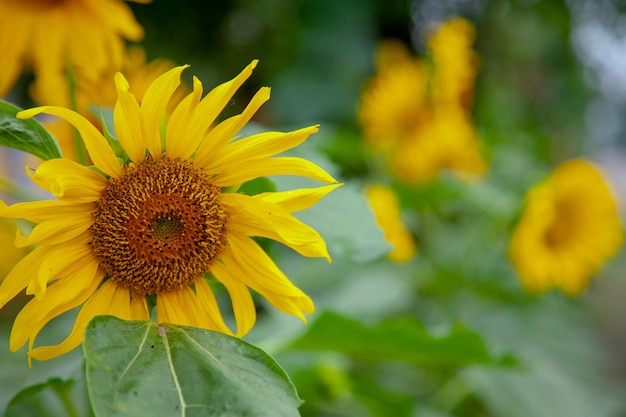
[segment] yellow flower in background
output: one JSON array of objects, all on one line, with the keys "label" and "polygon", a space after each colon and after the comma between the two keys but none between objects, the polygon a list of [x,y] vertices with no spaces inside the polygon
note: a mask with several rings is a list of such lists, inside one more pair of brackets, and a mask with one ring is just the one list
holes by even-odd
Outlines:
[{"label": "yellow flower in background", "polygon": [[[62,354],[81,344],[86,324],[96,315],[112,315],[124,319],[149,319],[147,296],[155,296],[157,321],[231,332],[225,324],[212,291],[204,276],[207,272],[224,285],[231,299],[239,337],[247,333],[255,323],[256,313],[249,287],[261,295],[280,311],[303,318],[314,311],[313,301],[290,281],[251,237],[264,237],[278,241],[304,256],[329,258],[324,240],[315,230],[300,221],[291,213],[308,208],[339,185],[267,193],[251,196],[228,191],[249,180],[270,175],[299,175],[334,184],[332,176],[304,158],[274,156],[300,144],[319,129],[313,126],[290,132],[266,132],[235,140],[235,136],[269,97],[269,88],[261,88],[242,113],[214,125],[216,118],[256,65],[255,60],[234,79],[219,86],[202,98],[202,83],[195,77],[193,91],[167,116],[166,105],[179,84],[184,65],[168,71],[149,86],[140,105],[130,92],[127,80],[119,72],[115,78],[118,96],[114,111],[115,132],[126,155],[116,155],[103,135],[81,115],[65,108],[48,106],[22,111],[17,117],[28,118],[44,112],[67,120],[79,131],[95,168],[89,168],[65,158],[45,161],[30,175],[35,183],[53,194],[59,200],[20,203],[0,208],[1,217],[23,218],[36,224],[29,236],[17,236],[17,246],[39,245],[15,267],[0,287],[0,307],[24,289],[34,297],[15,319],[9,348],[14,351],[29,342],[29,357],[42,361]],[[37,334],[51,319],[82,304],[71,334],[59,345],[32,348]]]},{"label": "yellow flower in background", "polygon": [[394,41],[383,42],[378,52],[376,76],[371,80],[362,94],[359,115],[364,134],[374,150],[385,154],[391,170],[401,181],[416,184],[433,180],[442,170],[451,170],[466,176],[483,173],[487,168],[479,149],[479,144],[470,118],[468,98],[471,94],[477,60],[471,49],[467,50],[473,39],[473,32],[469,23],[461,19],[456,19],[442,25],[431,39],[430,45],[434,65],[429,66],[424,61],[414,58],[402,44]]},{"label": "yellow flower in background", "polygon": [[377,151],[394,152],[406,142],[410,142],[410,136],[418,122],[419,116],[426,111],[427,99],[428,72],[422,63],[411,58],[403,45],[393,41],[387,41],[381,45],[377,62],[379,67],[378,75],[370,83],[363,95],[359,114],[366,137]]},{"label": "yellow flower in background", "polygon": [[[0,51],[2,51],[2,71],[0,71],[0,97],[5,95],[11,88],[25,67],[32,69],[38,79],[41,86],[54,89],[59,75],[63,75],[69,64],[76,71],[84,73],[86,77],[95,79],[110,68],[119,68],[122,63],[125,39],[137,42],[143,38],[143,29],[136,21],[129,7],[122,0],[0,0]],[[132,0],[141,3],[148,3],[150,0]]]},{"label": "yellow flower in background", "polygon": [[614,198],[607,183],[597,168],[585,160],[577,159],[560,164],[545,181],[535,186],[528,192],[524,211],[511,237],[510,255],[525,287],[533,291],[544,291],[554,287],[558,287],[568,293],[575,294],[587,287],[590,277],[598,271],[608,258],[615,254],[623,240],[623,233]]},{"label": "yellow flower in background", "polygon": [[467,20],[460,18],[451,20],[440,27],[429,40],[428,45],[431,52],[432,60],[435,69],[433,74],[432,89],[433,100],[440,105],[447,104],[469,110],[472,104],[474,86],[479,58],[471,47],[475,37],[475,29]]},{"label": "yellow flower in background", "polygon": [[[113,108],[117,99],[117,93],[114,81],[115,71],[111,68],[97,79],[89,79],[77,74],[74,100],[76,111],[85,117],[102,131],[100,118],[94,112],[94,107]],[[147,63],[145,50],[138,46],[133,46],[126,51],[121,69],[129,83],[129,90],[137,99],[140,104],[149,86],[162,74],[176,66],[174,62],[161,58]],[[49,87],[42,89],[40,84],[36,80],[33,86],[33,96],[38,103],[66,107],[72,107],[67,80],[65,76],[60,76],[53,89]],[[76,161],[77,157],[74,127],[65,120],[53,120],[44,122],[44,126],[57,140],[61,149],[63,156]],[[182,84],[174,93],[167,109],[170,113],[189,91]]]},{"label": "yellow flower in background", "polygon": [[416,251],[416,246],[413,237],[402,222],[400,208],[398,199],[393,190],[388,187],[380,185],[374,185],[365,188],[365,194],[375,216],[376,222],[383,232],[386,240],[395,248],[387,255],[390,260],[398,262],[406,262],[412,259]]},{"label": "yellow flower in background", "polygon": [[2,257],[0,257],[0,283],[16,264],[29,252],[29,248],[19,248],[12,245],[11,242],[15,239],[17,228],[15,224],[6,219],[0,219],[0,240],[3,248]]}]

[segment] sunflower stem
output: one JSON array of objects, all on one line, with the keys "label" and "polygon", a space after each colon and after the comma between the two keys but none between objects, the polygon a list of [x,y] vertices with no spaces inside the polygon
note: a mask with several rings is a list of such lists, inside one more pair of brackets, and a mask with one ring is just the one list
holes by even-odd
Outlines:
[{"label": "sunflower stem", "polygon": [[69,417],[80,417],[70,397],[70,389],[71,385],[65,384],[53,384],[52,387],[60,399],[63,405],[66,410]]},{"label": "sunflower stem", "polygon": [[[66,74],[68,81],[69,95],[71,107],[72,111],[78,112],[78,108],[76,96],[77,90],[77,85],[75,76],[71,66],[67,67]],[[87,165],[87,158],[85,149],[83,143],[82,139],[78,131],[73,127],[74,137],[74,145],[76,153],[77,162],[83,165]]]}]

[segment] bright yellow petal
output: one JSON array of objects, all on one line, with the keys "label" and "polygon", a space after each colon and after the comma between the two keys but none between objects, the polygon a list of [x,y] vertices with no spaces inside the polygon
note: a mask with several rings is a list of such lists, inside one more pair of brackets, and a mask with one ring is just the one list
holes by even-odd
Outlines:
[{"label": "bright yellow petal", "polygon": [[226,210],[231,216],[228,230],[250,236],[270,238],[284,244],[304,256],[311,257],[325,257],[330,263],[330,258],[324,241],[317,231],[302,222],[293,215],[274,204],[242,194],[227,193],[222,195],[222,202]]},{"label": "bright yellow petal", "polygon": [[[169,121],[172,126],[168,126],[167,137],[167,151],[170,156],[187,158],[196,151],[201,140],[237,90],[249,77],[258,61],[254,60],[236,77],[232,80],[217,86],[206,95],[197,106],[190,107],[177,112],[177,108]],[[197,89],[194,79],[194,91]],[[182,118],[183,123],[179,123]]]},{"label": "bright yellow petal", "polygon": [[297,212],[311,207],[332,191],[344,184],[333,184],[315,188],[308,188],[277,192],[268,192],[254,195],[253,198],[258,199],[278,205],[283,209],[289,212]]},{"label": "bright yellow petal", "polygon": [[133,296],[131,300],[130,307],[130,315],[129,320],[150,320],[150,313],[148,309],[146,298],[143,296]]},{"label": "bright yellow petal", "polygon": [[114,110],[114,122],[116,135],[121,145],[132,161],[138,164],[144,161],[147,146],[147,142],[143,136],[142,125],[142,118],[139,106],[134,95],[128,91],[129,85],[127,81],[121,73],[115,73],[115,81],[118,97]]},{"label": "bright yellow petal", "polygon": [[26,290],[26,295],[33,295],[40,300],[45,296],[48,282],[58,277],[62,271],[71,266],[77,266],[84,265],[92,261],[93,257],[91,248],[88,244],[90,236],[86,234],[69,244],[50,246],[47,256],[42,261],[37,271],[37,275],[32,276],[30,281]]},{"label": "bright yellow petal", "polygon": [[128,289],[119,287],[109,280],[102,285],[85,303],[81,309],[76,319],[75,324],[69,336],[62,342],[55,346],[48,346],[38,347],[28,352],[29,357],[42,361],[50,359],[71,351],[83,342],[85,329],[90,321],[95,317],[101,315],[111,315],[125,320],[129,320],[131,316],[130,307],[130,295]]},{"label": "bright yellow petal", "polygon": [[26,167],[26,172],[37,185],[47,190],[54,196],[68,201],[83,202],[92,202],[96,201],[101,197],[102,193],[108,182],[107,179],[95,171],[68,159],[54,159],[42,162],[32,174],[29,166]]},{"label": "bright yellow petal", "polygon": [[152,156],[156,157],[161,154],[161,137],[160,133],[161,127],[161,123],[165,114],[166,107],[172,95],[180,84],[180,79],[182,71],[190,66],[185,65],[171,69],[157,78],[148,88],[141,101],[141,112],[143,117],[144,127],[144,136],[148,150]]},{"label": "bright yellow petal", "polygon": [[[212,316],[207,313],[208,309],[205,304],[204,307],[190,287],[186,286],[179,290],[166,293],[161,293],[157,295],[157,319],[158,323],[169,323],[209,329],[231,334],[230,330],[224,325],[219,310],[213,312],[220,316]],[[202,301],[207,301],[207,298]]]},{"label": "bright yellow petal", "polygon": [[290,282],[289,280],[273,261],[251,238],[234,233],[230,233],[228,239],[229,247],[221,257],[225,268],[231,273],[231,277],[235,277],[267,299],[273,306],[284,312],[298,317],[305,321],[306,319],[302,312],[309,314],[314,313],[314,307],[310,298]]},{"label": "bright yellow petal", "polygon": [[279,175],[288,175],[301,176],[327,183],[337,182],[331,175],[314,163],[305,159],[296,157],[277,157],[263,159],[238,161],[222,167],[217,171],[207,171],[213,174],[218,174],[214,179],[216,185],[223,187],[227,187],[240,184],[253,179],[261,177]]},{"label": "bright yellow petal", "polygon": [[53,319],[85,302],[96,290],[100,282],[104,277],[104,272],[98,272],[98,262],[94,260],[66,277],[54,283],[48,288],[46,296],[42,299],[31,299],[23,308],[15,319],[10,339],[10,351],[18,351],[29,339],[33,344],[37,335],[46,324]]},{"label": "bright yellow petal", "polygon": [[174,110],[167,124],[165,146],[167,155],[171,158],[181,157],[182,158],[189,158],[196,149],[202,135],[202,131],[207,129],[209,125],[203,120],[194,120],[192,117],[202,97],[203,90],[202,83],[194,75],[193,80],[193,91],[186,97],[182,100]]},{"label": "bright yellow petal", "polygon": [[242,163],[246,161],[257,160],[264,158],[273,156],[295,147],[304,142],[311,134],[316,133],[320,127],[316,125],[289,132],[265,132],[257,134],[235,141],[220,149],[216,149],[213,160],[204,167],[210,172],[219,172],[225,167],[237,163]]},{"label": "bright yellow petal", "polygon": [[264,87],[257,92],[248,105],[240,115],[233,116],[219,124],[211,130],[201,143],[194,157],[194,161],[200,166],[208,166],[215,150],[221,148],[234,138],[237,133],[245,126],[264,103],[270,99],[270,88]]},{"label": "bright yellow petal", "polygon": [[200,305],[203,309],[205,318],[209,320],[212,326],[222,332],[228,334],[233,335],[232,331],[226,325],[224,321],[216,299],[210,285],[206,282],[204,278],[200,278],[194,282],[196,297]]},{"label": "bright yellow petal", "polygon": [[220,262],[215,262],[211,268],[211,272],[217,280],[221,282],[229,293],[237,325],[236,337],[242,337],[250,331],[256,322],[256,310],[254,302],[247,286],[240,282],[236,276],[232,276],[230,271]]},{"label": "bright yellow petal", "polygon": [[78,131],[83,141],[91,159],[98,168],[103,172],[112,177],[119,178],[122,174],[122,169],[116,158],[115,154],[108,144],[106,140],[94,125],[82,116],[68,109],[52,106],[43,106],[22,111],[17,114],[17,118],[26,119],[42,113],[48,114],[62,118],[74,126]]},{"label": "bright yellow petal", "polygon": [[26,247],[35,244],[39,244],[54,245],[72,240],[77,238],[84,233],[93,225],[94,219],[92,213],[87,213],[80,216],[74,216],[61,218],[40,223],[35,226],[27,238],[18,231],[15,242],[16,247]]},{"label": "bright yellow petal", "polygon": [[4,305],[27,287],[31,281],[37,276],[37,272],[41,264],[48,255],[50,251],[50,247],[40,247],[35,249],[19,261],[5,278],[0,286],[0,308],[4,307]]},{"label": "bright yellow petal", "polygon": [[81,217],[94,211],[96,207],[95,203],[81,203],[69,202],[58,200],[44,200],[38,201],[19,203],[8,206],[0,200],[0,217],[15,218],[21,218],[36,223],[76,216]]}]

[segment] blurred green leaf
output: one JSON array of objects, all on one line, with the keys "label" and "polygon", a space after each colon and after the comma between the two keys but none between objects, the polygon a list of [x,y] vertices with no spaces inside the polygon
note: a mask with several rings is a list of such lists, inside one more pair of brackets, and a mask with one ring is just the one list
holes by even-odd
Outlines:
[{"label": "blurred green leaf", "polygon": [[[0,415],[14,416],[39,415],[24,411],[24,403],[28,402],[44,404],[43,398],[52,397],[57,403],[59,400],[58,395],[48,388],[56,381],[63,381],[63,383],[71,383],[81,378],[83,361],[79,351],[75,350],[57,358],[42,362],[34,362],[32,369],[28,368],[26,348],[12,354],[7,347],[9,343],[9,329],[3,326],[0,332],[0,346],[5,346],[0,351]],[[52,322],[41,336],[41,340],[46,340],[50,336],[56,335],[60,329],[64,328],[65,321],[57,320]],[[60,409],[54,406],[48,406],[49,411]],[[39,397],[33,401],[31,395]]]},{"label": "blurred green leaf", "polygon": [[276,362],[261,350],[239,339],[212,331],[168,324],[158,325],[151,321],[126,322],[112,317],[96,317],[87,328],[84,347],[88,388],[94,411],[99,417],[124,415],[177,416],[204,416],[208,415],[233,416],[247,415],[275,417],[300,415],[297,409],[301,403],[289,378]]},{"label": "blurred green leaf", "polygon": [[77,379],[64,379],[56,378],[51,378],[44,382],[27,387],[22,390],[11,400],[4,416],[9,417],[38,416],[36,417],[53,417],[65,415],[75,415],[86,416],[93,415],[87,398],[86,385],[83,378]]},{"label": "blurred green leaf", "polygon": [[311,325],[307,332],[291,344],[293,349],[338,351],[359,359],[378,361],[402,361],[423,365],[461,365],[475,363],[485,363],[490,361],[490,355],[480,335],[472,332],[460,326],[456,326],[446,335],[436,336],[428,332],[424,325],[415,318],[407,317],[384,321],[374,326],[367,326],[357,321],[332,312],[324,312]]},{"label": "blurred green leaf", "polygon": [[44,160],[47,160],[61,157],[61,152],[56,141],[39,122],[34,119],[21,120],[14,117],[21,109],[5,101],[0,100],[0,145],[11,148],[27,152]]},{"label": "blurred green leaf", "polygon": [[248,195],[254,195],[259,194],[265,192],[275,192],[276,188],[273,182],[269,178],[261,177],[244,183],[238,188],[237,192],[242,193]]}]

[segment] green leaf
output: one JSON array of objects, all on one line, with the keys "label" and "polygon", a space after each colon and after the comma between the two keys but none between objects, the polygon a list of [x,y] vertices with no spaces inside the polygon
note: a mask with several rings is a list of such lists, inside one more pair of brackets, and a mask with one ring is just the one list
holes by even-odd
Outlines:
[{"label": "green leaf", "polygon": [[301,402],[290,379],[274,360],[258,348],[237,338],[206,330],[168,324],[158,325],[151,321],[122,321],[115,317],[95,317],[87,328],[84,345],[88,388],[95,415],[99,417],[148,415],[153,416],[183,416],[187,417],[212,415],[227,416],[299,416],[298,409]]},{"label": "green leaf", "polygon": [[429,333],[422,323],[410,316],[387,321],[369,327],[357,321],[332,312],[324,312],[311,325],[307,332],[290,346],[295,349],[310,350],[324,350],[341,352],[357,359],[377,361],[402,361],[422,365],[449,365],[456,366],[474,363],[485,363],[491,360],[490,355],[480,335],[472,332],[460,326],[454,326],[449,333],[442,336],[436,336]]},{"label": "green leaf", "polygon": [[71,416],[88,416],[92,415],[87,397],[86,385],[83,378],[65,380],[57,377],[53,377],[44,382],[27,387],[22,390],[13,398],[9,404],[4,417],[19,417],[26,416],[49,417],[64,416],[69,414]]},{"label": "green leaf", "polygon": [[0,100],[0,146],[3,146],[27,152],[44,160],[59,158],[62,156],[60,150],[56,141],[39,122],[34,119],[21,120],[16,118],[16,115],[21,109],[5,101]]}]

